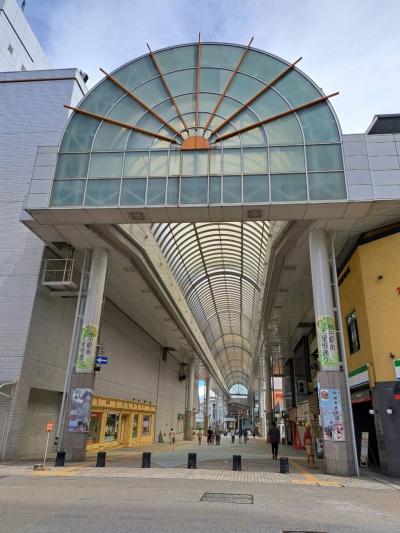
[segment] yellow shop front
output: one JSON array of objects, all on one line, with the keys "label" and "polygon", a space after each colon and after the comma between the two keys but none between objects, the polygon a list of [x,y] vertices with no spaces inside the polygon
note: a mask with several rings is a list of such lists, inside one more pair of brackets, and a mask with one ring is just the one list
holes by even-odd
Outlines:
[{"label": "yellow shop front", "polygon": [[88,451],[120,447],[137,447],[151,444],[154,440],[154,424],[155,420],[156,406],[149,404],[104,397],[96,396],[93,399],[87,446]]}]

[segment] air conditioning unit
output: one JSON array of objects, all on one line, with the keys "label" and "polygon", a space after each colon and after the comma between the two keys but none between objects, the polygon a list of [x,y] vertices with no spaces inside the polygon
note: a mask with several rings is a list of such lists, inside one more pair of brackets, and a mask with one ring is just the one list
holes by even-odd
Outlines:
[{"label": "air conditioning unit", "polygon": [[44,265],[42,273],[41,285],[46,287],[53,291],[66,291],[64,290],[76,291],[79,286],[80,274],[76,267],[74,258],[68,258],[66,259],[48,259],[44,261]]}]

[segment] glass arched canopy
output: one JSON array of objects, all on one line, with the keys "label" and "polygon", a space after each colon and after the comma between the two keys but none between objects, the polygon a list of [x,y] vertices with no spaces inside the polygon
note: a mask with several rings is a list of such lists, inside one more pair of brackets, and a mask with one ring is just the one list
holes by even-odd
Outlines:
[{"label": "glass arched canopy", "polygon": [[167,261],[206,340],[224,378],[229,388],[238,383],[247,388],[253,364],[260,317],[260,306],[265,274],[265,268],[268,258],[269,222],[254,221],[241,223],[154,224],[153,232]]},{"label": "glass arched canopy", "polygon": [[252,204],[342,200],[346,198],[339,128],[329,103],[318,87],[294,66],[274,56],[248,47],[226,44],[200,43],[178,46],[146,55],[123,66],[105,77],[82,101],[74,111],[62,137],[50,202],[51,207],[133,207]]}]

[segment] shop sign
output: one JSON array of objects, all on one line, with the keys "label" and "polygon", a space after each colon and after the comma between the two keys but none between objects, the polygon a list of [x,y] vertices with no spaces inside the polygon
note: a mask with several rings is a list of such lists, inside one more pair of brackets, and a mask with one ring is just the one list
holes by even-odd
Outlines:
[{"label": "shop sign", "polygon": [[96,354],[97,338],[97,328],[95,325],[85,324],[82,329],[77,361],[76,362],[75,369],[77,373],[88,373],[92,372]]},{"label": "shop sign", "polygon": [[361,442],[360,461],[360,465],[363,466],[367,466],[368,464],[368,455],[369,437],[369,433],[367,432],[362,432],[361,437]]},{"label": "shop sign", "polygon": [[365,384],[369,383],[369,379],[368,366],[367,364],[364,365],[348,373],[349,380],[349,384],[350,388],[352,388]]},{"label": "shop sign", "polygon": [[332,370],[334,371],[339,370],[339,357],[337,343],[335,318],[329,316],[322,317],[319,317],[316,322],[317,330],[317,338],[319,359],[321,370]]},{"label": "shop sign", "polygon": [[68,419],[68,432],[72,432],[85,433],[89,431],[90,412],[93,393],[92,389],[86,388],[73,388],[71,396],[70,411]]},{"label": "shop sign", "polygon": [[345,441],[343,414],[340,389],[336,388],[319,388],[319,398],[322,426],[323,428],[324,440]]},{"label": "shop sign", "polygon": [[400,381],[400,359],[396,359],[392,362],[394,363],[395,377],[396,381]]}]

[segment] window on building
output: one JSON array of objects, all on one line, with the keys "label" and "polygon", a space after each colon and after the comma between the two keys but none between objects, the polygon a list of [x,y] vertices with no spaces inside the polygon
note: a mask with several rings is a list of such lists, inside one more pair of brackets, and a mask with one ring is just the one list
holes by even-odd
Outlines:
[{"label": "window on building", "polygon": [[349,341],[350,349],[350,353],[352,354],[360,350],[360,342],[358,330],[356,312],[354,311],[346,317],[347,326]]},{"label": "window on building", "polygon": [[144,415],[143,417],[142,428],[142,436],[146,436],[150,435],[151,431],[151,422],[152,416],[148,415]]},{"label": "window on building", "polygon": [[90,444],[97,443],[99,440],[99,431],[100,427],[101,413],[92,412],[90,416],[89,430],[88,439],[87,443]]},{"label": "window on building", "polygon": [[138,423],[139,415],[137,414],[136,413],[133,417],[132,434],[132,438],[137,438],[138,434]]},{"label": "window on building", "polygon": [[12,55],[14,50],[11,44],[8,45],[8,50],[11,55]]},{"label": "window on building", "polygon": [[105,434],[105,441],[112,441],[117,439],[118,427],[118,414],[108,414],[107,416]]}]

